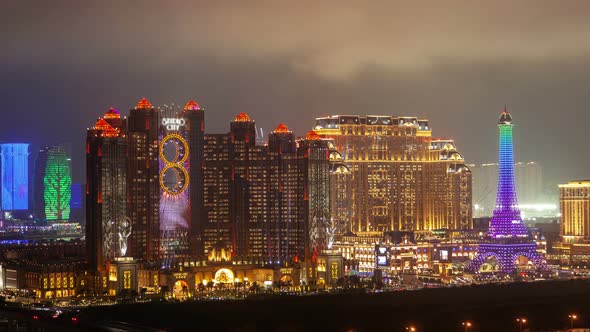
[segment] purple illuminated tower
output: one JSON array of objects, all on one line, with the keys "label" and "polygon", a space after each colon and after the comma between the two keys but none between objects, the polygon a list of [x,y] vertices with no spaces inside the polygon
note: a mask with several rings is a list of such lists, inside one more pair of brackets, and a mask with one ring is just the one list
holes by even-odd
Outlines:
[{"label": "purple illuminated tower", "polygon": [[490,224],[488,234],[489,238],[486,242],[479,245],[478,255],[470,263],[467,269],[473,272],[478,272],[481,266],[490,258],[497,258],[499,272],[511,273],[515,271],[519,257],[524,256],[538,268],[545,268],[544,259],[536,252],[536,244],[530,237],[527,229],[522,221],[517,202],[515,185],[513,143],[513,125],[511,116],[505,108],[500,116],[498,124],[500,133],[499,148],[499,160],[498,187],[496,205]]}]

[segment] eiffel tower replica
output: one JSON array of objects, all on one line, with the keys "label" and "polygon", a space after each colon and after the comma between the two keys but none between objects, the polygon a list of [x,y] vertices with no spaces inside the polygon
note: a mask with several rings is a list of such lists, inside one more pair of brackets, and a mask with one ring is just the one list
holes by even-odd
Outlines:
[{"label": "eiffel tower replica", "polygon": [[496,205],[490,224],[487,238],[479,246],[477,256],[467,265],[467,270],[473,273],[477,273],[482,265],[490,258],[495,258],[498,263],[498,272],[509,274],[516,272],[518,257],[525,256],[539,270],[546,269],[545,259],[536,251],[536,246],[521,218],[521,214],[518,206],[515,185],[513,143],[513,125],[512,118],[505,108],[500,116],[498,124],[500,134],[499,145],[498,185]]}]

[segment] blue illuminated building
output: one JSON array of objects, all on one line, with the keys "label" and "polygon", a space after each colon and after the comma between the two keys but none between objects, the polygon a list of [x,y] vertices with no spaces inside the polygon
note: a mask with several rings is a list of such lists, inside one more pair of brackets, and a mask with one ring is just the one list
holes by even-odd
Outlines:
[{"label": "blue illuminated building", "polygon": [[3,211],[27,210],[29,198],[28,195],[29,186],[28,181],[28,166],[29,144],[25,143],[8,143],[4,144],[0,144],[1,190],[2,196],[1,206]]},{"label": "blue illuminated building", "polygon": [[71,193],[70,208],[71,210],[82,209],[83,207],[82,200],[83,194],[82,184],[78,183],[73,183],[71,186]]}]

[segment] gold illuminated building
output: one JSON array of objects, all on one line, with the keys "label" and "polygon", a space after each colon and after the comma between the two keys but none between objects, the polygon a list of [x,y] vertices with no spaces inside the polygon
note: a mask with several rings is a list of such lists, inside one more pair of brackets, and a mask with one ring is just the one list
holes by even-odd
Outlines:
[{"label": "gold illuminated building", "polygon": [[572,181],[567,184],[563,184],[559,185],[560,195],[561,229],[561,233],[564,243],[579,243],[590,239],[590,179],[583,181]]},{"label": "gold illuminated building", "polygon": [[341,115],[316,118],[315,132],[322,137],[333,139],[335,149],[341,153],[330,157],[335,164],[331,177],[332,217],[339,226],[339,232],[379,232],[401,230],[464,229],[472,227],[471,171],[465,164],[462,155],[457,151],[453,140],[432,138],[428,121],[414,117]]}]

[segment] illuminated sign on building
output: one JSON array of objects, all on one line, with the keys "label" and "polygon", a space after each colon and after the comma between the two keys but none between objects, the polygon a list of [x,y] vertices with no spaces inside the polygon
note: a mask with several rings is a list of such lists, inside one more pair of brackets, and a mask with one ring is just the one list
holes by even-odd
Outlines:
[{"label": "illuminated sign on building", "polygon": [[390,254],[386,247],[380,246],[376,246],[376,260],[377,266],[389,266],[390,264]]},{"label": "illuminated sign on building", "polygon": [[184,118],[163,118],[161,122],[162,126],[168,131],[176,131],[180,130],[180,127],[184,127],[186,124],[186,122]]},{"label": "illuminated sign on building", "polygon": [[[159,157],[159,181],[161,190],[160,201],[160,238],[161,256],[171,258],[178,254],[184,254],[187,249],[187,237],[189,225],[190,207],[189,200],[189,164],[188,160],[190,153],[187,139],[188,133],[185,119],[181,117],[174,117],[168,116],[161,119],[160,128]],[[170,264],[170,259],[165,259],[163,265]]]}]

